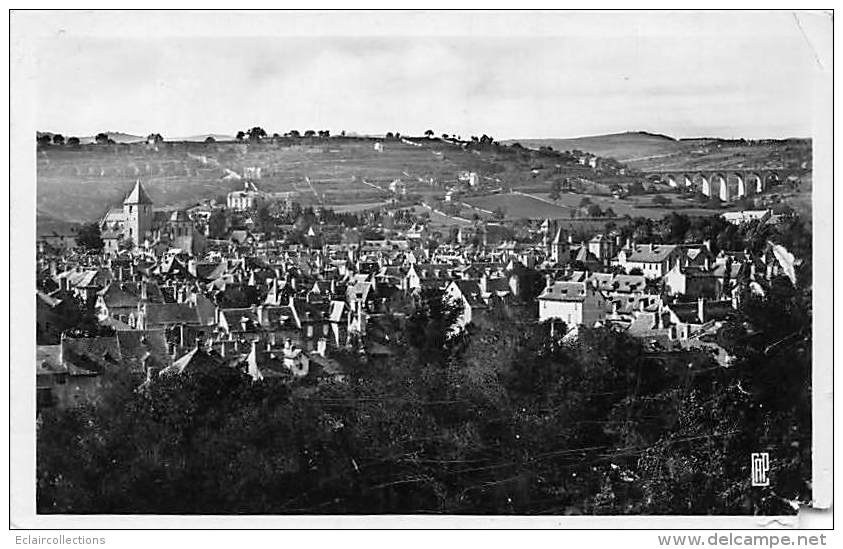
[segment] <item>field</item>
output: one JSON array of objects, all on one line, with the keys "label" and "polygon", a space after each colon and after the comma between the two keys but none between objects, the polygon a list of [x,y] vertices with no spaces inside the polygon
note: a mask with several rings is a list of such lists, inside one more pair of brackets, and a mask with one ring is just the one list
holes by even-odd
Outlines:
[{"label": "field", "polygon": [[583,199],[587,197],[590,202],[599,206],[604,210],[611,209],[618,216],[645,217],[657,219],[669,214],[674,211],[692,216],[706,216],[736,208],[724,208],[720,210],[701,208],[694,202],[674,195],[664,194],[672,202],[664,206],[656,206],[652,203],[653,195],[648,195],[618,199],[610,197],[569,193],[562,193],[558,200],[551,200],[548,193],[518,194],[500,194],[466,198],[463,203],[474,209],[480,214],[491,214],[496,208],[502,208],[508,219],[571,219],[571,214],[578,209]]},{"label": "field", "polygon": [[555,205],[525,194],[513,194],[509,193],[467,198],[463,202],[488,214],[499,208],[503,209],[507,217],[515,219],[543,219],[548,218],[553,219],[570,218],[572,209],[564,205]]}]

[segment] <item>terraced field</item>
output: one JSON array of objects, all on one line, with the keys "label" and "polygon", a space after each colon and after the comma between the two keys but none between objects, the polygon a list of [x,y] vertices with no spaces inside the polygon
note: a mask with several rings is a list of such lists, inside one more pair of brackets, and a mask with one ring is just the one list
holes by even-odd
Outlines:
[{"label": "terraced field", "polygon": [[156,205],[175,207],[192,205],[201,199],[221,196],[242,186],[241,176],[247,168],[260,168],[259,188],[268,192],[298,191],[301,203],[322,202],[327,205],[371,204],[384,201],[389,195],[388,184],[399,178],[410,193],[424,196],[443,195],[444,186],[455,182],[460,172],[468,170],[489,174],[496,170],[491,162],[467,151],[441,143],[418,147],[395,141],[386,142],[382,152],[374,151],[373,139],[332,139],[328,140],[300,140],[302,144],[246,144],[162,143],[155,149],[142,144],[86,145],[78,147],[45,147],[37,155],[37,203],[39,211],[57,219],[81,221],[98,218],[108,207],[118,204],[136,179],[140,177]]}]

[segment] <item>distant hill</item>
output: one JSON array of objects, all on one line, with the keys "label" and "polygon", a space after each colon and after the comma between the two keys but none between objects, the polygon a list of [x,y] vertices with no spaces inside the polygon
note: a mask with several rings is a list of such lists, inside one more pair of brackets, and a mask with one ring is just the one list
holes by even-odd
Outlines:
[{"label": "distant hill", "polygon": [[504,141],[509,144],[517,142],[526,147],[533,148],[549,146],[558,151],[572,150],[578,150],[591,153],[603,157],[611,157],[623,162],[673,154],[682,151],[685,147],[682,142],[668,136],[644,132],[628,132],[624,133],[561,139],[516,139]]},{"label": "distant hill", "polygon": [[[146,141],[146,137],[123,133],[124,132],[116,132],[108,131],[106,132],[110,139],[118,143],[134,143]],[[80,139],[80,144],[89,144],[95,142],[95,136],[76,136]],[[44,135],[53,136],[57,132],[48,132],[36,131],[36,137],[40,137]],[[66,139],[73,136],[70,134],[62,134]]]},{"label": "distant hill", "polygon": [[166,141],[174,141],[197,142],[204,142],[208,137],[212,137],[217,141],[234,141],[236,136],[221,134],[217,134],[211,133],[209,134],[204,134],[185,137],[170,137],[164,136]]}]

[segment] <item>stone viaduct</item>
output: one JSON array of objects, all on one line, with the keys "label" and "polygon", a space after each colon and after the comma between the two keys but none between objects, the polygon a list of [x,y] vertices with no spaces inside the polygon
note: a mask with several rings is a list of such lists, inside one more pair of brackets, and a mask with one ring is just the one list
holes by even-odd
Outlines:
[{"label": "stone viaduct", "polygon": [[713,196],[727,202],[731,200],[762,193],[772,187],[785,182],[792,176],[800,176],[805,170],[782,168],[748,169],[731,169],[713,169],[643,170],[642,172],[648,180],[653,181],[658,180],[672,187],[690,188],[694,190],[698,190],[707,196]]}]

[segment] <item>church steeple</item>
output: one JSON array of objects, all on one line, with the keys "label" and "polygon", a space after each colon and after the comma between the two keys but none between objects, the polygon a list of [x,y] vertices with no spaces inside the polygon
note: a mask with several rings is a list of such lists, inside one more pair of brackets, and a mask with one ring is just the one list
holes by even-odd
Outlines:
[{"label": "church steeple", "polygon": [[152,227],[152,217],[153,219],[152,207],[153,203],[141,184],[140,180],[137,180],[135,185],[132,190],[125,198],[123,204],[123,209],[125,222],[124,233],[124,237],[131,239],[135,245],[142,245],[148,233]]},{"label": "church steeple", "polygon": [[124,200],[124,205],[135,204],[143,204],[152,205],[153,203],[143,187],[139,179],[138,179],[134,187]]}]

